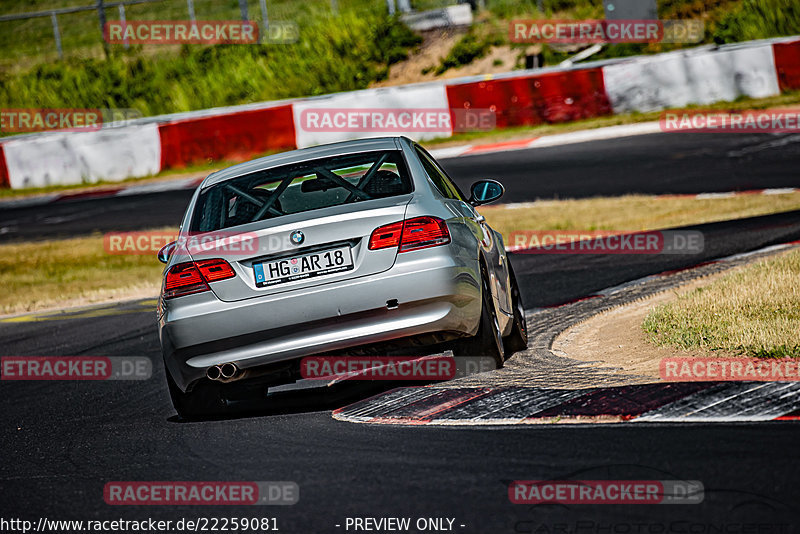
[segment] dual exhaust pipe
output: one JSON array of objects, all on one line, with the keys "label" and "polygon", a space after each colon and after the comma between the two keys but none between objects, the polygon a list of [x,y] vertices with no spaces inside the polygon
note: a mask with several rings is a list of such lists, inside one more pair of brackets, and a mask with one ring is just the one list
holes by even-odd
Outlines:
[{"label": "dual exhaust pipe", "polygon": [[212,381],[229,382],[242,378],[244,373],[233,363],[226,363],[218,365],[212,366],[207,369],[206,374],[207,378]]}]

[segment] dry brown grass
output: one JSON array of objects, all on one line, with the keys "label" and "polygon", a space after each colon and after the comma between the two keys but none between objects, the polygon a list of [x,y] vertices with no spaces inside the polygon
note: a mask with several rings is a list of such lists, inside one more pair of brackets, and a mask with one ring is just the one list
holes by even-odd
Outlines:
[{"label": "dry brown grass", "polygon": [[731,273],[708,285],[679,296],[675,301],[656,307],[645,319],[642,326],[653,342],[660,345],[670,345],[686,349],[698,348],[706,350],[732,352],[759,357],[800,357],[800,249],[765,260]]},{"label": "dry brown grass", "polygon": [[138,296],[152,296],[158,294],[160,286],[160,276],[163,266],[153,254],[133,256],[107,254],[104,249],[102,234],[87,237],[30,243],[0,245],[0,286],[4,287],[0,301],[0,314],[9,314],[43,309],[109,301]]}]

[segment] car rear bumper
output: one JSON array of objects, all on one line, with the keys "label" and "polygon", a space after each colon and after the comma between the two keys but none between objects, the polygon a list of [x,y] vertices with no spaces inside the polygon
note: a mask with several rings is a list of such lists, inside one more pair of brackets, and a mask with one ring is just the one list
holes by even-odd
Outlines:
[{"label": "car rear bumper", "polygon": [[246,369],[315,354],[436,332],[473,334],[477,327],[481,304],[478,261],[461,263],[459,259],[430,249],[406,254],[390,269],[382,273],[300,290],[233,302],[221,302],[210,291],[165,302],[159,324],[162,349],[168,369],[178,387],[184,390],[193,382],[204,377],[207,367],[229,362]]}]

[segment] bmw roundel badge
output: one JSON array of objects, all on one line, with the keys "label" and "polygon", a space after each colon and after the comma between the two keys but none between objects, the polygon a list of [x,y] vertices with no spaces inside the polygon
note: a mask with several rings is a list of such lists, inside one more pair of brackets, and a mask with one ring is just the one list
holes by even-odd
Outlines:
[{"label": "bmw roundel badge", "polygon": [[290,239],[293,244],[298,245],[302,244],[304,241],[305,237],[302,231],[297,230],[293,232],[292,232],[290,236]]}]

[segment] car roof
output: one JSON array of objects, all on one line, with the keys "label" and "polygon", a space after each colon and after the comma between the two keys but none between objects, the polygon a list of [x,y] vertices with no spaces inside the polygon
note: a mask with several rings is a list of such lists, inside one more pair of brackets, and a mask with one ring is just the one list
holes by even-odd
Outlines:
[{"label": "car roof", "polygon": [[381,150],[396,150],[401,149],[400,136],[350,140],[289,151],[260,158],[232,166],[210,174],[201,185],[201,189],[230,179],[278,166],[297,163],[314,159],[353,153]]}]

